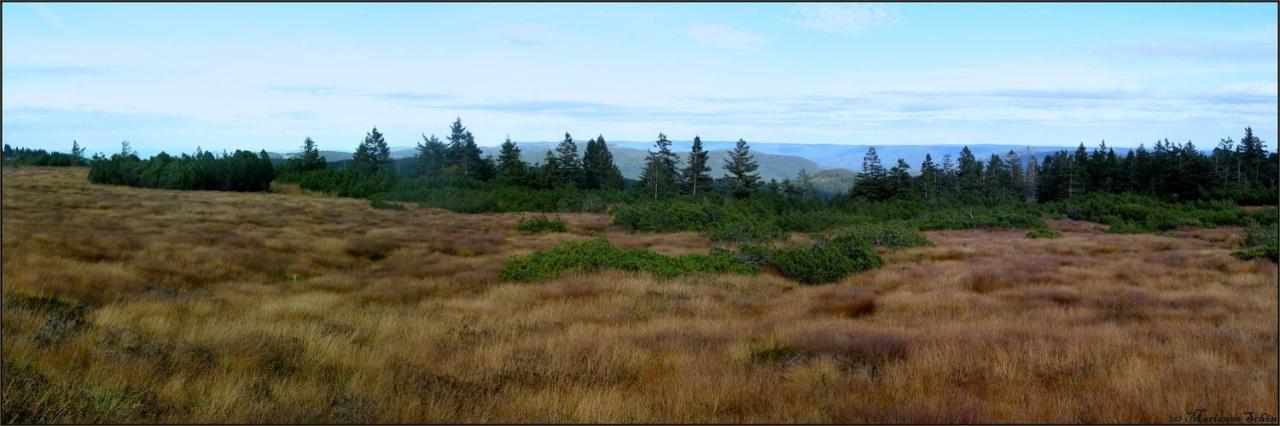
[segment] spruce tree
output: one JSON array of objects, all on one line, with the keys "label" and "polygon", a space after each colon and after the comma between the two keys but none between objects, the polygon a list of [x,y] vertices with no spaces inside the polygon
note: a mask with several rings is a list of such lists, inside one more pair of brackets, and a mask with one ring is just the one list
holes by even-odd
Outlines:
[{"label": "spruce tree", "polygon": [[561,186],[561,174],[559,168],[557,159],[551,150],[547,150],[542,168],[541,185],[544,188],[551,189],[556,188]]},{"label": "spruce tree", "polygon": [[429,138],[424,134],[422,134],[423,141],[417,144],[417,151],[416,160],[419,173],[428,176],[439,176],[450,163],[449,147],[432,134]]},{"label": "spruce tree", "polygon": [[812,194],[814,189],[811,176],[808,174],[806,169],[802,168],[797,176],[799,190],[806,195]]},{"label": "spruce tree", "polygon": [[324,158],[320,155],[317,145],[309,136],[304,141],[300,158],[299,171],[306,172],[326,169],[327,163]]},{"label": "spruce tree", "polygon": [[921,165],[921,173],[919,178],[920,186],[920,192],[923,198],[927,200],[933,199],[938,196],[940,185],[940,176],[941,172],[933,160],[931,154],[927,153]]},{"label": "spruce tree", "polygon": [[502,145],[498,159],[498,177],[502,182],[510,184],[523,184],[527,182],[528,165],[520,158],[521,150],[508,136]]},{"label": "spruce tree", "polygon": [[744,198],[754,192],[760,179],[757,171],[759,167],[755,161],[748,145],[743,139],[739,139],[735,147],[726,159],[724,167],[727,173],[725,177],[728,181],[731,194],[739,198]]},{"label": "spruce tree", "polygon": [[858,174],[851,194],[856,197],[874,200],[883,200],[888,198],[892,195],[887,173],[882,164],[874,147],[869,147],[862,162],[862,171]]},{"label": "spruce tree", "polygon": [[889,193],[895,196],[905,195],[909,192],[911,183],[910,168],[904,159],[899,158],[894,167],[890,169],[889,173],[891,188]]},{"label": "spruce tree", "polygon": [[689,157],[689,162],[682,174],[682,183],[686,192],[694,196],[708,192],[712,185],[712,179],[708,173],[711,169],[708,165],[708,153],[703,148],[700,137],[695,136]]},{"label": "spruce tree", "polygon": [[577,146],[569,133],[565,133],[564,140],[556,147],[558,167],[560,175],[560,181],[565,184],[582,185],[582,165],[581,161],[578,157]]},{"label": "spruce tree", "polygon": [[589,189],[621,189],[623,185],[623,179],[619,170],[613,161],[612,155],[603,136],[599,136],[588,141],[583,157],[583,187]]},{"label": "spruce tree", "polygon": [[647,194],[651,195],[656,199],[676,193],[678,189],[678,176],[677,171],[678,157],[670,149],[671,142],[667,139],[666,135],[660,133],[655,145],[657,152],[649,151],[641,178],[641,185]]}]

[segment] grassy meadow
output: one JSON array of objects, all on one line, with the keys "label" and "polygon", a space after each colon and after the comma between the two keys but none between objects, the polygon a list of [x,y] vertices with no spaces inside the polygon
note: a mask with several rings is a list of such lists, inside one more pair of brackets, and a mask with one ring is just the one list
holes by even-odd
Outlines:
[{"label": "grassy meadow", "polygon": [[1202,407],[1207,414],[1277,413],[1277,266],[1268,259],[1242,260],[1231,255],[1246,237],[1244,228],[1181,229],[1159,235],[1106,233],[1104,225],[1064,219],[1047,222],[1061,237],[1029,238],[1026,230],[953,230],[924,232],[934,246],[880,251],[885,265],[827,285],[803,286],[766,267],[758,274],[696,274],[672,278],[613,270],[564,274],[544,282],[504,282],[498,277],[507,259],[603,235],[618,249],[645,248],[666,256],[706,254],[714,245],[702,232],[645,233],[614,226],[608,213],[558,213],[565,232],[532,232],[516,229],[530,216],[518,213],[459,214],[405,203],[402,210],[280,186],[267,193],[160,190],[90,184],[82,168],[3,168],[3,419],[4,423],[735,422],[945,423],[962,422],[1162,422]]}]

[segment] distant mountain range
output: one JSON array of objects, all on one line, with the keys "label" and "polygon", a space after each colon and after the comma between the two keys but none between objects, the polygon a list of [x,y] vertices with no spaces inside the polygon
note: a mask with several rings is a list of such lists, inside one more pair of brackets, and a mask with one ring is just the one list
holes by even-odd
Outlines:
[{"label": "distant mountain range", "polygon": [[[861,169],[862,160],[870,145],[799,144],[755,142],[749,144],[760,167],[760,175],[764,180],[795,178],[803,168],[814,178],[815,185],[847,188],[852,182],[854,171]],[[885,168],[892,166],[898,158],[903,158],[916,173],[926,154],[932,154],[935,163],[941,165],[944,155],[951,155],[954,161],[963,145],[874,145]],[[616,162],[624,177],[638,179],[642,171],[648,151],[653,148],[653,142],[613,141],[608,144]],[[985,161],[994,153],[1003,157],[1010,149],[1025,157],[1028,150],[1036,157],[1061,150],[1074,150],[1075,147],[1026,146],[986,144],[968,146],[978,159]],[[716,177],[723,175],[723,164],[728,152],[736,143],[731,141],[704,141],[703,145],[710,153],[711,174]],[[531,164],[543,162],[547,151],[552,150],[559,142],[517,142],[522,151],[522,159]],[[351,152],[339,151],[321,151],[321,156],[331,162],[351,159]],[[417,151],[412,147],[391,147],[391,157],[397,159],[413,157]],[[673,141],[672,148],[686,162],[691,141]],[[498,156],[499,148],[494,146],[483,146],[482,155]],[[295,154],[268,153],[274,158],[287,158]],[[1115,148],[1117,154],[1124,155],[1130,148]],[[585,141],[579,141],[579,150],[584,149]]]}]

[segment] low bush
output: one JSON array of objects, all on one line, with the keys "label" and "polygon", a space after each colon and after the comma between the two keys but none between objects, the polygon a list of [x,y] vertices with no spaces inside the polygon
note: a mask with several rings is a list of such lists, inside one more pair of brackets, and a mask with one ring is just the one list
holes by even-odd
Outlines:
[{"label": "low bush", "polygon": [[1088,221],[1110,225],[1110,233],[1151,233],[1173,230],[1183,226],[1200,228],[1244,224],[1249,217],[1243,209],[1228,201],[1206,201],[1183,203],[1172,203],[1145,196],[1122,194],[1093,193],[1081,197],[1045,204],[1046,210],[1063,215],[1071,219]]},{"label": "low bush", "polygon": [[538,251],[526,256],[513,257],[504,264],[500,273],[500,280],[528,282],[548,280],[569,272],[581,271],[586,272],[609,269],[648,273],[658,277],[667,278],[690,274],[715,274],[724,273],[757,274],[760,267],[742,262],[725,250],[714,250],[707,255],[666,256],[643,248],[621,249],[614,246],[603,236],[589,241],[563,243],[547,251]]},{"label": "low bush", "polygon": [[566,225],[560,219],[551,219],[545,216],[537,216],[539,217],[522,218],[517,225],[516,229],[520,231],[535,233],[542,232],[566,232]]},{"label": "low bush", "polygon": [[851,246],[864,245],[894,249],[913,247],[930,247],[934,246],[933,242],[927,238],[915,228],[900,222],[890,223],[869,224],[859,225],[842,231],[831,238],[832,243]]},{"label": "low bush", "polygon": [[1061,232],[1049,229],[1034,229],[1027,232],[1026,235],[1027,238],[1036,239],[1052,239],[1061,238],[1062,234]]},{"label": "low bush", "polygon": [[883,266],[883,262],[871,247],[865,244],[855,244],[853,240],[848,239],[841,241],[820,241],[795,247],[773,250],[768,261],[778,268],[779,272],[787,277],[806,284],[815,284],[835,282],[852,273]]},{"label": "low bush", "polygon": [[1280,261],[1280,246],[1273,242],[1268,244],[1237,251],[1232,253],[1233,256],[1243,260],[1249,260],[1261,258],[1266,258],[1275,261]]}]

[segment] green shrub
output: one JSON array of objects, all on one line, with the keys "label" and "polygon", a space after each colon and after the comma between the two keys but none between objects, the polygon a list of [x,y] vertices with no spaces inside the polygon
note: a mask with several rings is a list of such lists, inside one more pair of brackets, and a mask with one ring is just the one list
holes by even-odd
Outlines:
[{"label": "green shrub", "polygon": [[713,274],[724,273],[755,274],[759,272],[758,266],[745,263],[723,250],[714,250],[707,255],[666,256],[643,248],[621,249],[614,246],[603,236],[589,241],[563,243],[547,251],[538,251],[526,256],[513,257],[504,264],[500,273],[500,280],[529,282],[548,280],[569,272],[580,271],[586,272],[609,269],[648,273],[660,277],[667,278],[690,274]]},{"label": "green shrub", "polygon": [[817,284],[838,281],[849,274],[883,266],[883,261],[870,246],[863,244],[851,244],[853,240],[845,240],[843,244],[830,241],[821,241],[805,245],[772,251],[768,261],[777,267],[780,273],[787,277],[806,284]]},{"label": "green shrub", "polygon": [[1208,201],[1184,203],[1172,203],[1145,196],[1121,194],[1093,193],[1081,197],[1045,204],[1046,210],[1063,215],[1071,219],[1088,221],[1110,225],[1111,233],[1154,233],[1173,230],[1184,226],[1197,228],[1244,224],[1250,216],[1242,209],[1229,201]]},{"label": "green shrub", "polygon": [[1267,258],[1273,261],[1280,261],[1280,250],[1275,242],[1272,242],[1264,245],[1237,251],[1232,253],[1232,255],[1243,260],[1250,260],[1260,258]]},{"label": "green shrub", "polygon": [[833,243],[845,245],[864,245],[894,249],[913,247],[930,247],[934,246],[933,242],[927,238],[915,228],[900,222],[859,225],[840,232],[830,239]]},{"label": "green shrub", "polygon": [[1061,238],[1062,234],[1061,232],[1049,229],[1034,229],[1027,232],[1026,235],[1027,238],[1036,239],[1052,239]]},{"label": "green shrub", "polygon": [[545,216],[538,216],[529,218],[522,218],[517,225],[516,229],[520,231],[535,233],[542,232],[566,232],[566,225],[560,219],[551,219]]}]

